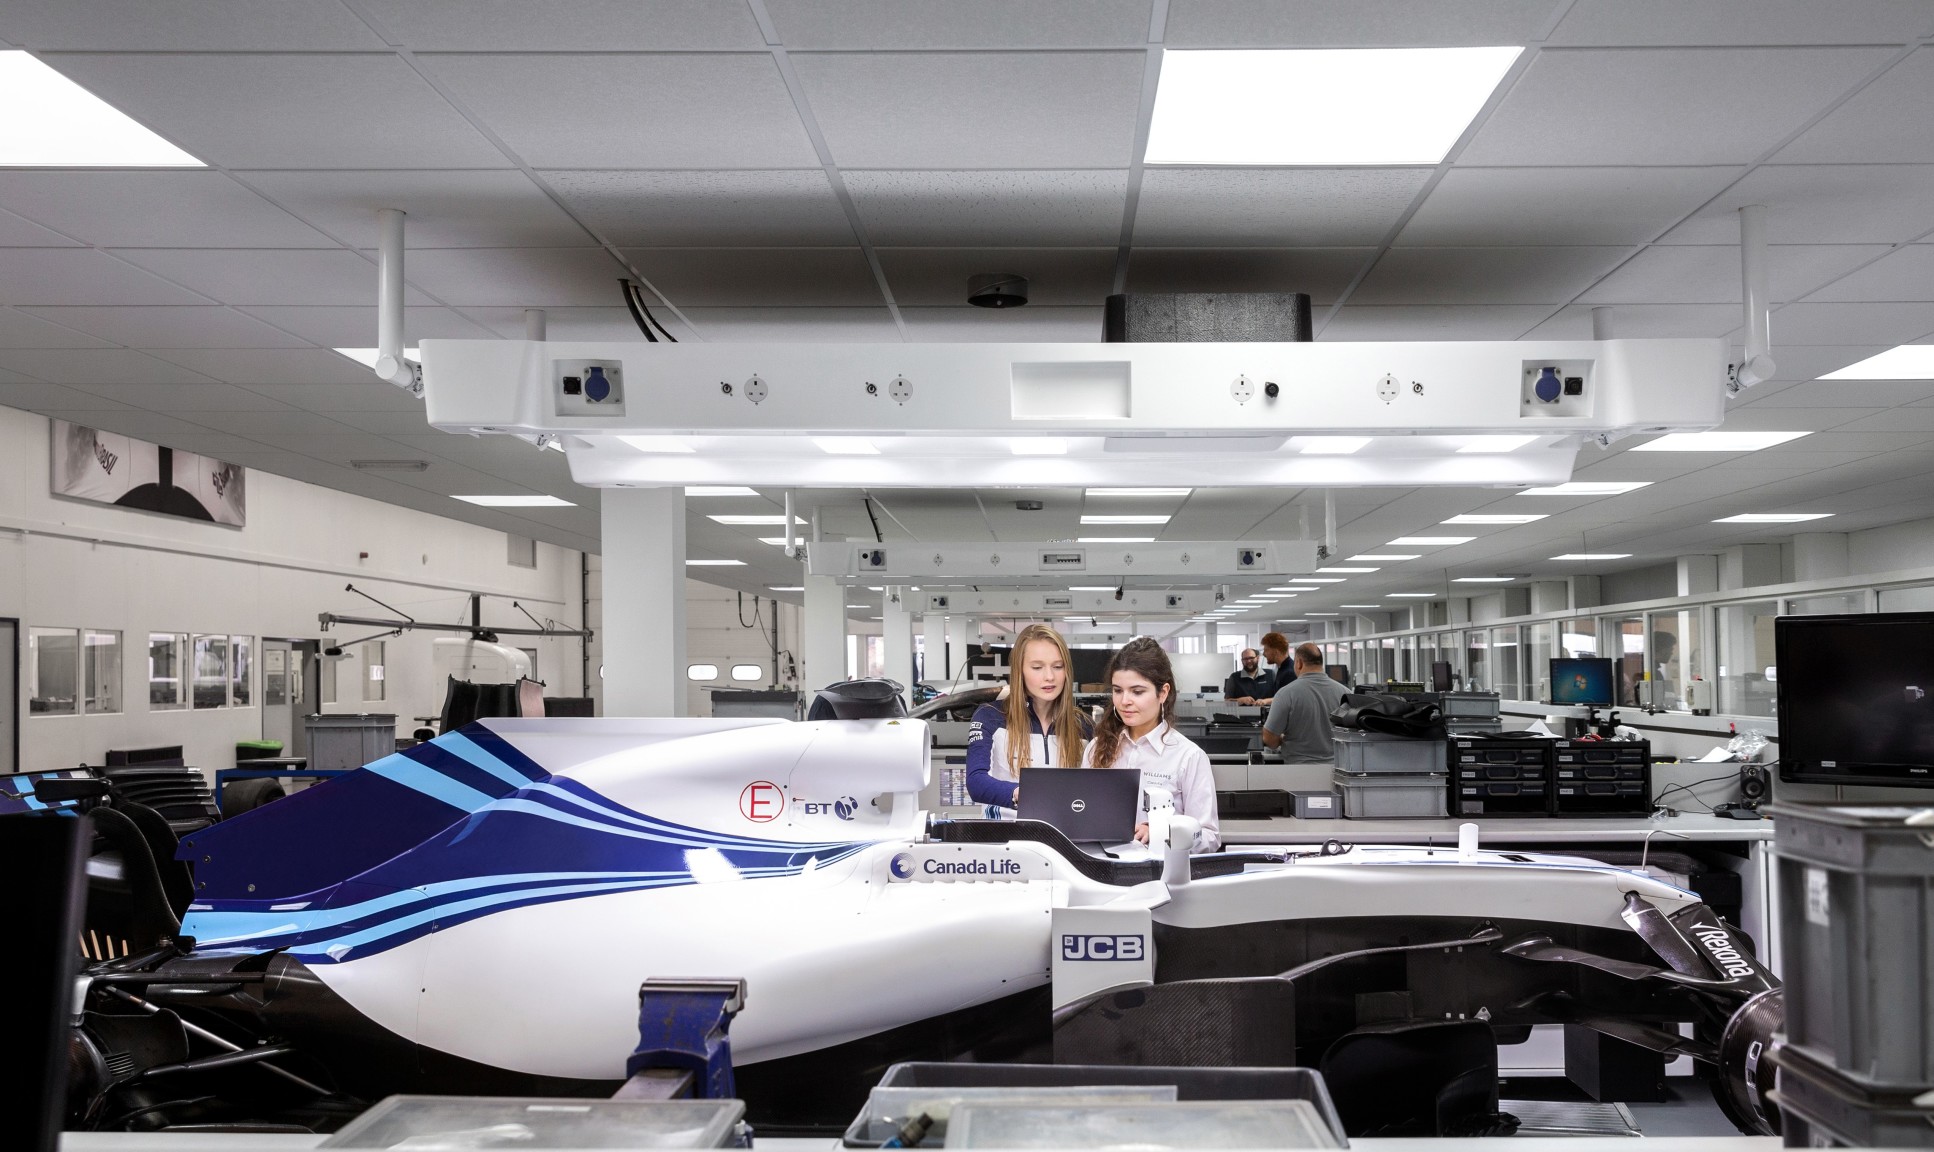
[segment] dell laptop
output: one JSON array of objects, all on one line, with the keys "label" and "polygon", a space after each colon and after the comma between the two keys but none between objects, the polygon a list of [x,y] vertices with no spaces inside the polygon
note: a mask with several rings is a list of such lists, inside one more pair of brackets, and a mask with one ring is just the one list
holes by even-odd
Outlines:
[{"label": "dell laptop", "polygon": [[1122,844],[1133,839],[1141,792],[1139,769],[1050,768],[1023,767],[1020,772],[1019,819],[1048,822],[1077,844]]}]

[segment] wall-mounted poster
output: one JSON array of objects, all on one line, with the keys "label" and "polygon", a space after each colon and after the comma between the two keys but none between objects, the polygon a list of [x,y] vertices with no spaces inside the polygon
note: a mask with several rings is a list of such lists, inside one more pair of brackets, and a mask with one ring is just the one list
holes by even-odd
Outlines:
[{"label": "wall-mounted poster", "polygon": [[61,420],[52,420],[52,492],[56,495],[240,527],[246,522],[246,473],[243,467]]}]

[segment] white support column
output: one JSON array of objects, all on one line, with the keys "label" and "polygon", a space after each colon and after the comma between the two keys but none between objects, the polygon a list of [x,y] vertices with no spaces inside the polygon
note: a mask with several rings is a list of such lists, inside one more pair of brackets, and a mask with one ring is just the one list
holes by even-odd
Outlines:
[{"label": "white support column", "polygon": [[948,679],[946,664],[946,617],[938,614],[927,614],[922,617],[922,628],[925,657],[921,677],[937,685],[944,685]]},{"label": "white support column", "polygon": [[603,715],[667,717],[686,714],[686,502],[681,488],[606,488],[600,495],[602,548],[603,628],[600,637],[604,665]]},{"label": "white support column", "polygon": [[912,701],[911,691],[914,681],[914,659],[912,629],[912,617],[906,602],[908,594],[902,586],[888,586],[883,593],[882,630],[884,658],[884,675],[903,686],[902,696],[910,708]]},{"label": "white support column", "polygon": [[967,660],[970,635],[977,635],[977,629],[970,633],[973,623],[971,618],[951,616],[946,621],[947,662],[947,676],[950,683],[960,676]]},{"label": "white support column", "polygon": [[802,616],[802,632],[803,688],[809,700],[812,694],[846,678],[846,649],[847,621],[844,604],[845,591],[834,578],[804,575],[804,606]]}]

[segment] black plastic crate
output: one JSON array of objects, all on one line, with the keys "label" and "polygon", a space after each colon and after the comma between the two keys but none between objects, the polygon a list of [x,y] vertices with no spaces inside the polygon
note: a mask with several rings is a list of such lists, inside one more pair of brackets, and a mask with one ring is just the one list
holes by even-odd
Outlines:
[{"label": "black plastic crate", "polygon": [[1553,742],[1553,815],[1643,815],[1651,812],[1651,757],[1649,741],[1601,741],[1559,740]]},{"label": "black plastic crate", "polygon": [[1880,1091],[1861,1084],[1789,1044],[1775,1045],[1771,1056],[1778,1069],[1777,1086],[1771,1097],[1781,1110],[1783,1143],[1788,1147],[1873,1147],[1896,1148],[1934,1147],[1934,1091],[1915,1089]]},{"label": "black plastic crate", "polygon": [[1455,738],[1450,741],[1447,754],[1450,761],[1452,815],[1543,816],[1549,814],[1552,792],[1551,741],[1542,739],[1473,739]]}]

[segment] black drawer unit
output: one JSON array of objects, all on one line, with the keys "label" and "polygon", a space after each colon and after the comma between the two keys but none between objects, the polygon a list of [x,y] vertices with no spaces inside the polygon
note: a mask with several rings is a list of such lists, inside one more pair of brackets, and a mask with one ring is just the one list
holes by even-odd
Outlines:
[{"label": "black drawer unit", "polygon": [[1552,789],[1551,741],[1546,739],[1473,739],[1452,737],[1448,743],[1453,815],[1542,816],[1549,814]]},{"label": "black drawer unit", "polygon": [[1554,815],[1643,815],[1651,813],[1651,757],[1649,741],[1601,741],[1561,740],[1554,742]]}]

